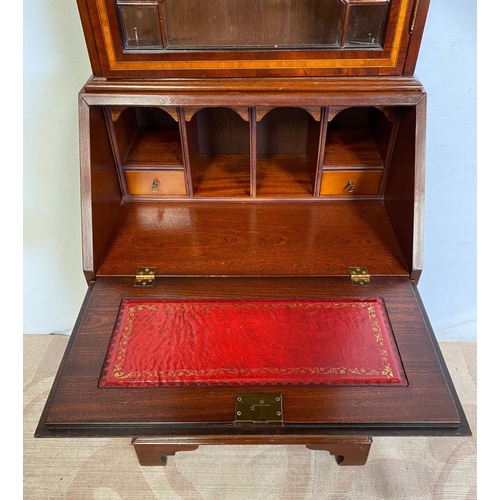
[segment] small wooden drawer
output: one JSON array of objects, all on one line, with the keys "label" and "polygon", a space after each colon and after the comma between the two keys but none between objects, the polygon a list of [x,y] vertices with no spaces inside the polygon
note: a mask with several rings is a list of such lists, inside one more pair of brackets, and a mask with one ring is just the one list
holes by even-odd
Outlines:
[{"label": "small wooden drawer", "polygon": [[157,196],[180,195],[186,195],[185,176],[183,170],[127,170],[125,173],[127,181],[128,189],[130,195],[146,195]]},{"label": "small wooden drawer", "polygon": [[358,171],[323,171],[320,192],[320,196],[343,195],[378,195],[382,175],[382,171],[366,171],[360,170]]}]

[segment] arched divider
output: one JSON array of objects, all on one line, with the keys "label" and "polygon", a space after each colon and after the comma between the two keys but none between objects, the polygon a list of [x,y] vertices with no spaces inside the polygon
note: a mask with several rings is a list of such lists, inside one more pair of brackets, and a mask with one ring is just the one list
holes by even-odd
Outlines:
[{"label": "arched divider", "polygon": [[[248,122],[250,117],[249,116],[249,108],[245,106],[228,106],[225,108],[235,111],[243,120]],[[185,108],[184,109],[184,115],[186,121],[190,121],[197,112],[203,109],[207,109],[207,106],[190,106]]]},{"label": "arched divider", "polygon": [[[109,107],[110,115],[113,122],[117,122],[119,119],[123,111],[127,110],[125,109],[135,108],[134,106],[126,105],[116,105]],[[177,108],[173,106],[158,106],[158,108],[164,111],[170,115],[175,121],[178,121],[178,117]]]},{"label": "arched divider", "polygon": [[[322,107],[318,106],[297,106],[297,107],[309,113],[313,119],[319,122],[321,118]],[[257,122],[261,121],[269,112],[279,108],[275,106],[256,106],[256,118]]]}]

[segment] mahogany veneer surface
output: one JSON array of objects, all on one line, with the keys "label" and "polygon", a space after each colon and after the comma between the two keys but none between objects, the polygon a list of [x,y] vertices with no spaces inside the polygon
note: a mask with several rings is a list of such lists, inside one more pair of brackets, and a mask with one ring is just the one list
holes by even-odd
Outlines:
[{"label": "mahogany veneer surface", "polygon": [[194,192],[196,197],[206,197],[249,196],[250,180],[250,159],[249,155],[241,154],[220,154],[210,155],[204,154],[200,156]]},{"label": "mahogany veneer surface", "polygon": [[181,152],[180,138],[178,133],[170,132],[160,129],[154,129],[150,130],[142,130],[138,131],[130,150],[125,165],[126,167],[157,166],[183,166],[182,151]]},{"label": "mahogany veneer surface", "polygon": [[153,288],[134,287],[132,277],[98,278],[84,307],[56,384],[57,392],[51,394],[43,420],[50,429],[86,430],[94,436],[108,429],[108,433],[173,433],[179,423],[202,428],[204,424],[223,424],[223,432],[242,432],[234,428],[234,396],[242,387],[192,387],[100,389],[98,383],[110,339],[122,299],[245,298],[295,298],[299,297],[342,298],[383,297],[401,359],[408,381],[408,387],[381,387],[263,386],[258,389],[264,392],[280,392],[283,396],[285,426],[280,428],[282,433],[297,431],[301,424],[319,424],[342,430],[360,426],[376,433],[393,432],[396,427],[409,428],[421,433],[438,429],[450,433],[460,425],[460,417],[440,365],[432,339],[423,317],[412,285],[407,277],[375,277],[369,289],[352,285],[348,277],[320,278],[158,278]]},{"label": "mahogany veneer surface", "polygon": [[383,163],[377,150],[372,138],[367,130],[345,129],[328,131],[326,139],[324,161],[324,166],[344,168],[346,167],[363,168],[383,168]]},{"label": "mahogany veneer surface", "polygon": [[409,275],[383,203],[379,201],[359,201],[339,203],[319,201],[315,203],[244,202],[196,203],[174,202],[167,204],[159,202],[126,202],[119,210],[116,234],[98,271],[98,275],[135,275],[137,267],[148,266],[156,267],[157,275],[176,275],[307,276],[347,275],[349,266],[367,266],[372,274]]},{"label": "mahogany veneer surface", "polygon": [[312,188],[311,181],[307,167],[308,160],[306,155],[292,154],[277,154],[266,157],[257,157],[257,196],[270,197],[275,197],[280,196],[287,197],[312,197]]}]

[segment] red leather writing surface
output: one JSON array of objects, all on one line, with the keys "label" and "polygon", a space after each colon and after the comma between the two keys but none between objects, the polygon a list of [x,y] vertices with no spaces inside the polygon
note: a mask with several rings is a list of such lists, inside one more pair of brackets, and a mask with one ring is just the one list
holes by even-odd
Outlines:
[{"label": "red leather writing surface", "polygon": [[123,300],[106,357],[99,387],[152,387],[193,385],[292,384],[377,384],[407,385],[383,301],[376,298],[360,300],[356,299],[330,300]]}]

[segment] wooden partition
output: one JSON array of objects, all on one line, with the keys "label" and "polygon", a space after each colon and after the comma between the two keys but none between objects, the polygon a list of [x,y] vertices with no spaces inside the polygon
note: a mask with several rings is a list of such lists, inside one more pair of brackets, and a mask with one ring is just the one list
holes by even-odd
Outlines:
[{"label": "wooden partition", "polygon": [[81,193],[82,203],[82,237],[83,269],[85,276],[88,281],[94,278],[108,250],[108,246],[116,228],[118,214],[122,199],[122,192],[118,175],[115,165],[116,160],[107,129],[104,108],[97,106],[88,106],[83,99],[79,99]]},{"label": "wooden partition", "polygon": [[108,126],[122,192],[125,198],[163,199],[184,197],[206,199],[297,199],[318,198],[347,199],[352,198],[379,199],[384,196],[395,145],[398,141],[400,117],[406,107],[396,106],[184,106],[180,107],[128,106],[105,107],[108,119]]}]

